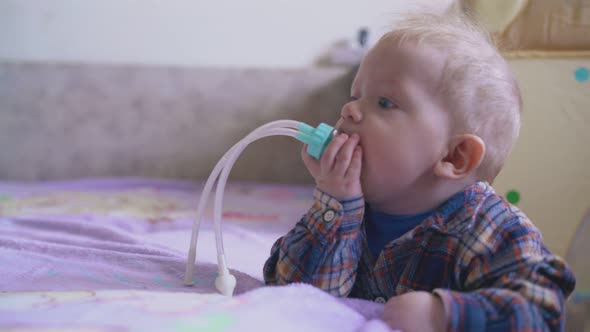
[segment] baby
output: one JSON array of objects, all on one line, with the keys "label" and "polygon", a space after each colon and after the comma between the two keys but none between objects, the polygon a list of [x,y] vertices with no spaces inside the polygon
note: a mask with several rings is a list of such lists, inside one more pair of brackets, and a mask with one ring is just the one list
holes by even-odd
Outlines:
[{"label": "baby", "polygon": [[490,185],[502,168],[518,136],[520,125],[521,97],[514,75],[485,32],[465,16],[421,14],[407,17],[396,25],[396,29],[384,35],[365,57],[352,84],[350,101],[344,105],[336,127],[340,134],[334,137],[319,161],[302,152],[303,161],[316,182],[313,205],[292,230],[276,242],[264,267],[264,277],[267,284],[281,285],[296,282],[312,284],[336,296],[351,296],[385,303],[383,318],[391,327],[409,331],[527,331],[563,329],[565,300],[574,288],[575,278],[565,262],[548,251],[540,233],[523,213],[494,192]]}]

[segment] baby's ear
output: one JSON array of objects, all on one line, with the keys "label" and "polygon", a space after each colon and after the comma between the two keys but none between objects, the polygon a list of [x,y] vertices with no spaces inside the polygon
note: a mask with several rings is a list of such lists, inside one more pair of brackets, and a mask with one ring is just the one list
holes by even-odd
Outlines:
[{"label": "baby's ear", "polygon": [[441,177],[451,179],[460,179],[465,177],[480,166],[485,154],[485,144],[481,138],[475,135],[469,134],[461,135],[455,137],[449,148],[447,155],[435,165],[435,174]]}]

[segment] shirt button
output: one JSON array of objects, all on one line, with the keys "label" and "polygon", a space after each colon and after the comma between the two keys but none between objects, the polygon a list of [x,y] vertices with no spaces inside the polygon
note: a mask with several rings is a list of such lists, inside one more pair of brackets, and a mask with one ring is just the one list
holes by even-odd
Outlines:
[{"label": "shirt button", "polygon": [[386,302],[385,298],[381,297],[377,297],[375,300],[375,302],[381,304],[385,304]]},{"label": "shirt button", "polygon": [[336,216],[336,214],[334,210],[330,209],[323,213],[323,220],[326,222],[331,222]]}]

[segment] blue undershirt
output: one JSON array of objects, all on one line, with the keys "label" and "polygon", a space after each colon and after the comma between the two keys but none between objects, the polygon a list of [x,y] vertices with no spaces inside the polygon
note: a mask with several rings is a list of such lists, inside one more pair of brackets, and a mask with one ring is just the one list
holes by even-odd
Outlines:
[{"label": "blue undershirt", "polygon": [[367,204],[366,209],[365,228],[368,246],[374,258],[378,258],[383,248],[390,242],[400,237],[404,234],[417,226],[430,215],[434,211],[429,211],[415,215],[390,215],[372,210]]}]

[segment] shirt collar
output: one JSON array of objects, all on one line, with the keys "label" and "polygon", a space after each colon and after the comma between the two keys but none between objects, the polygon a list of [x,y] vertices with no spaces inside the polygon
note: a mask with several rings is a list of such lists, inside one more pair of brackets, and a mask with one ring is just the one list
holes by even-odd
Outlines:
[{"label": "shirt collar", "polygon": [[479,181],[474,184],[468,186],[455,194],[437,208],[435,210],[434,217],[437,222],[443,223],[451,219],[452,216],[457,212],[466,207],[477,205],[488,195],[495,192],[493,189],[487,182]]}]

